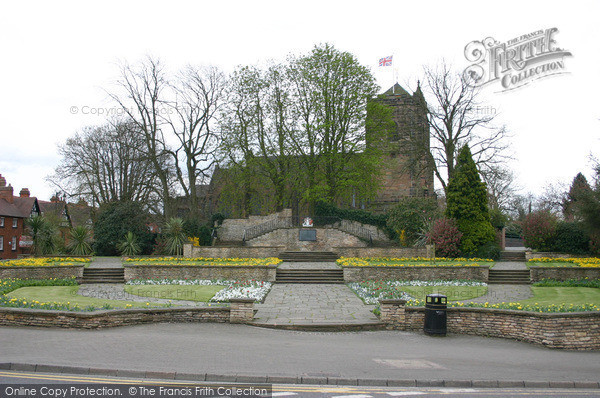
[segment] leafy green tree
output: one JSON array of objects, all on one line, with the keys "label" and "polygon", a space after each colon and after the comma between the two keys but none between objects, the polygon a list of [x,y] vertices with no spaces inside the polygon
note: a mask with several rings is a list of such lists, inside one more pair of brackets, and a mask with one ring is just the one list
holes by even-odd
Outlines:
[{"label": "leafy green tree", "polygon": [[68,245],[68,249],[70,253],[77,256],[86,255],[90,255],[93,251],[92,246],[92,242],[91,231],[85,225],[81,225],[75,227],[71,229],[70,234],[70,240]]},{"label": "leafy green tree", "polygon": [[163,230],[163,234],[165,239],[165,248],[168,254],[175,255],[183,255],[183,246],[186,240],[186,234],[184,231],[184,221],[180,218],[171,218],[165,225]]},{"label": "leafy green tree", "polygon": [[94,230],[95,242],[94,247],[96,254],[106,256],[114,256],[119,254],[118,245],[129,231],[137,238],[142,253],[151,253],[154,238],[147,228],[147,215],[140,204],[136,202],[124,201],[126,202],[114,202],[102,206],[94,226]]},{"label": "leafy green tree", "polygon": [[138,243],[137,237],[130,231],[128,231],[124,238],[117,246],[118,249],[123,256],[134,256],[140,254],[141,250],[140,246]]},{"label": "leafy green tree", "polygon": [[486,184],[482,182],[469,148],[466,144],[461,149],[457,159],[456,170],[447,187],[447,204],[446,215],[456,220],[459,229],[462,233],[461,250],[465,255],[474,255],[480,247],[494,241],[495,237],[495,232],[490,222],[488,208]]},{"label": "leafy green tree", "polygon": [[586,178],[582,173],[578,173],[575,177],[567,194],[562,203],[563,213],[566,220],[571,221],[577,218],[580,218],[578,213],[578,205],[580,200],[586,201],[587,197],[591,192],[592,190]]}]

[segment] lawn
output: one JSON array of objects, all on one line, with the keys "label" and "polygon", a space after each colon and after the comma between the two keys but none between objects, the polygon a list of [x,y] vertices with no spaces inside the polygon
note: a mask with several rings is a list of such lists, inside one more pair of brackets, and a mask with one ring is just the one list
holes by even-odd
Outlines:
[{"label": "lawn", "polygon": [[539,304],[543,306],[548,305],[572,304],[574,305],[593,304],[600,305],[600,289],[583,287],[539,287],[533,286],[531,288],[534,295],[532,298],[518,301],[522,304],[529,305]]},{"label": "lawn", "polygon": [[486,294],[488,289],[487,286],[397,286],[398,289],[407,293],[411,296],[419,300],[425,300],[426,295],[436,293],[446,295],[449,301],[462,301],[472,299]]},{"label": "lawn", "polygon": [[151,303],[147,305],[143,302],[124,301],[116,300],[99,299],[95,298],[82,296],[77,294],[79,286],[38,286],[34,287],[24,287],[14,290],[5,296],[21,299],[29,301],[36,301],[42,303],[68,303],[72,306],[78,306],[82,308],[90,306],[100,308],[106,305],[109,305],[114,308],[138,307],[159,306],[165,305]]},{"label": "lawn", "polygon": [[124,290],[128,293],[139,296],[175,300],[185,300],[192,301],[207,302],[219,291],[226,287],[222,285],[189,285],[185,286],[179,285],[127,285]]}]

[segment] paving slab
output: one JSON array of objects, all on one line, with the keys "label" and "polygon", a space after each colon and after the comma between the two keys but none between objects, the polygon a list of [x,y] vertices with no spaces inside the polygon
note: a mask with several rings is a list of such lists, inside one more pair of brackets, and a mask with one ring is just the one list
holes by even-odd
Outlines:
[{"label": "paving slab", "polygon": [[340,284],[274,284],[264,303],[255,305],[258,311],[255,315],[254,323],[265,325],[310,325],[322,324],[326,325],[341,324],[380,324],[379,320],[372,312],[373,306],[366,306],[346,285]]}]

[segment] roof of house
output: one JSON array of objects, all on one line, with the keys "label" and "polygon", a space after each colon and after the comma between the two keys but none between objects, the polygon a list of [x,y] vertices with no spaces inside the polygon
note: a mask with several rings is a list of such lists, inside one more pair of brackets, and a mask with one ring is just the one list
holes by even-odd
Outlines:
[{"label": "roof of house", "polygon": [[28,217],[23,215],[23,213],[19,207],[15,204],[14,203],[10,203],[4,199],[0,199],[0,216],[4,216],[13,217],[23,218]]}]

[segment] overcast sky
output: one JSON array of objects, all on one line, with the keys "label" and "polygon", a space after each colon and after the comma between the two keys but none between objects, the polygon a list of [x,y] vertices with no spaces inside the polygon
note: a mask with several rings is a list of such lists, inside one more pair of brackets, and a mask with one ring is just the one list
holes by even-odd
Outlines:
[{"label": "overcast sky", "polygon": [[[460,71],[470,64],[463,54],[468,42],[492,37],[501,43],[538,30],[559,28],[554,37],[556,45],[573,53],[564,62],[566,73],[538,80],[516,90],[502,92],[499,83],[483,89],[486,102],[498,114],[497,123],[506,125],[512,135],[512,148],[515,158],[511,165],[523,190],[538,193],[550,182],[570,182],[579,170],[591,178],[590,153],[600,157],[600,50],[600,26],[597,22],[600,6],[599,1],[533,1],[473,2],[331,1],[320,0],[296,2],[270,1],[196,1],[8,2],[0,6],[0,173],[14,186],[16,194],[24,186],[40,199],[49,199],[54,189],[45,180],[59,162],[57,146],[84,126],[102,124],[105,118],[91,113],[114,107],[103,90],[111,90],[118,75],[118,63],[124,61],[135,63],[148,54],[160,58],[171,71],[188,64],[203,65],[214,64],[229,72],[237,65],[282,59],[289,53],[307,53],[315,44],[329,42],[339,49],[354,53],[362,64],[371,67],[383,90],[393,83],[392,69],[396,70],[399,83],[414,89],[425,65],[434,65],[444,58]],[[393,68],[378,68],[378,59],[393,54]]]}]

